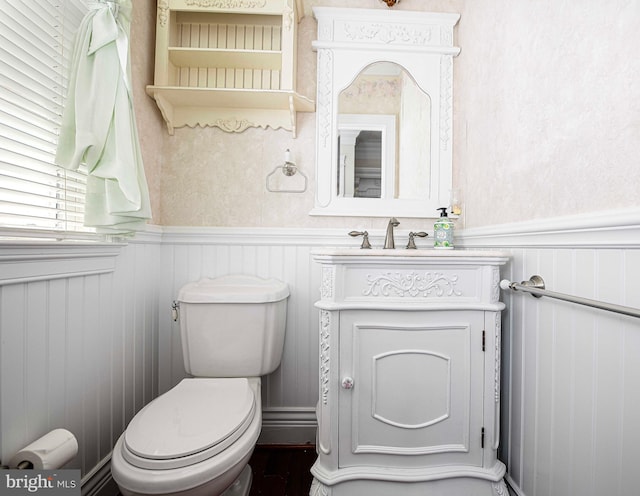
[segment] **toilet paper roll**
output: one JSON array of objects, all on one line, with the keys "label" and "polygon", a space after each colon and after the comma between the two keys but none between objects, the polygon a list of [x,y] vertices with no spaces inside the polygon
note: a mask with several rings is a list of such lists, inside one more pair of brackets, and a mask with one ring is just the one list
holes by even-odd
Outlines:
[{"label": "toilet paper roll", "polygon": [[78,444],[76,439],[72,433],[65,429],[55,429],[38,439],[21,450],[13,456],[10,462],[10,467],[15,468],[23,462],[30,462],[34,469],[42,469],[46,470],[57,469],[61,467],[70,461],[76,456],[78,449]]}]

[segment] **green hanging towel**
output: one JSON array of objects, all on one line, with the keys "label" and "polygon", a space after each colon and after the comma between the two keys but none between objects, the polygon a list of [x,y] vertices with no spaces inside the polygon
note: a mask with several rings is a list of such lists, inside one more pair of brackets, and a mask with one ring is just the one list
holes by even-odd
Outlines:
[{"label": "green hanging towel", "polygon": [[69,80],[69,90],[62,119],[62,123],[55,163],[65,168],[75,170],[82,163],[86,164],[88,172],[85,212],[85,225],[97,228],[98,232],[124,234],[143,229],[151,214],[148,189],[137,135],[130,80],[129,39],[132,5],[130,0],[102,0],[90,2],[90,10],[83,20],[76,36]]}]

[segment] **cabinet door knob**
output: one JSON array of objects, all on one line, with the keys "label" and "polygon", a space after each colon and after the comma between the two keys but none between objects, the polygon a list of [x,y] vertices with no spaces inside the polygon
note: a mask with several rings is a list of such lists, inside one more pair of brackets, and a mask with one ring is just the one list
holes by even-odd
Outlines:
[{"label": "cabinet door knob", "polygon": [[353,388],[354,386],[354,382],[352,378],[350,377],[344,377],[341,384],[342,388],[349,390]]}]

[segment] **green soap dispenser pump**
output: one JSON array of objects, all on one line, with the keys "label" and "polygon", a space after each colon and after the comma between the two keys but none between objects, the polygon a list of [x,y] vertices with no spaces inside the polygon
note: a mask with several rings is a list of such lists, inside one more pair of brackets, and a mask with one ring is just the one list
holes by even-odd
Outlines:
[{"label": "green soap dispenser pump", "polygon": [[454,225],[447,213],[447,207],[442,207],[438,209],[436,209],[441,211],[439,219],[434,223],[434,249],[454,249],[453,236]]}]

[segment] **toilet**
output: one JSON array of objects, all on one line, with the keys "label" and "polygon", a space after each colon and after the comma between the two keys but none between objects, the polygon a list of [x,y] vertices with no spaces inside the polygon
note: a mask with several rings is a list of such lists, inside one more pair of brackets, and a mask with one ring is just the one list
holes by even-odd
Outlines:
[{"label": "toilet", "polygon": [[232,275],[213,279],[204,279],[184,285],[178,295],[180,329],[185,369],[189,376],[148,404],[133,418],[116,444],[112,453],[111,473],[123,496],[163,495],[168,496],[247,496],[251,483],[251,470],[248,463],[261,430],[261,377],[274,371],[281,362],[285,330],[288,286],[281,281],[242,275]]}]

